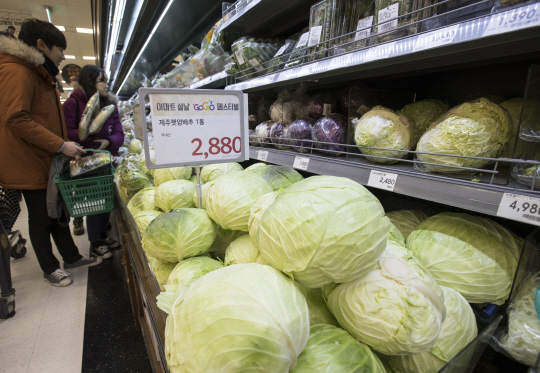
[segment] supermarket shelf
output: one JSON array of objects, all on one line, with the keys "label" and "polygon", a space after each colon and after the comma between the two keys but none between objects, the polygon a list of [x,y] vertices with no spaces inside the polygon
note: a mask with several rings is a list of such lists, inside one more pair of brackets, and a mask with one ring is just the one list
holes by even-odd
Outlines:
[{"label": "supermarket shelf", "polygon": [[190,85],[185,88],[193,89],[197,88],[202,89],[209,89],[224,88],[226,84],[226,80],[228,76],[227,72],[222,71],[222,72],[215,74]]},{"label": "supermarket shelf", "polygon": [[257,160],[260,151],[268,151],[266,162],[285,166],[293,167],[296,157],[309,158],[307,172],[324,175],[347,177],[363,185],[368,185],[369,178],[372,170],[394,173],[398,175],[395,186],[393,191],[397,193],[490,215],[495,216],[504,193],[514,193],[527,196],[540,197],[540,192],[532,192],[513,180],[506,186],[480,184],[470,181],[431,174],[425,174],[414,171],[410,165],[398,165],[383,166],[367,162],[346,161],[343,157],[331,157],[320,155],[303,154],[291,151],[281,151],[276,149],[250,146],[250,158]]},{"label": "supermarket shelf", "polygon": [[[479,18],[423,33],[333,57],[319,60],[293,68],[259,77],[243,82],[230,84],[224,89],[249,91],[256,91],[301,82],[317,80],[318,84],[325,83],[320,79],[329,78],[334,82],[351,80],[352,75],[357,79],[368,77],[384,76],[411,71],[418,71],[419,67],[426,68],[449,66],[476,61],[486,61],[507,56],[540,52],[540,2],[511,10]],[[509,26],[507,21],[515,14],[534,14],[528,21],[517,22]],[[498,29],[501,19],[503,25]]]}]

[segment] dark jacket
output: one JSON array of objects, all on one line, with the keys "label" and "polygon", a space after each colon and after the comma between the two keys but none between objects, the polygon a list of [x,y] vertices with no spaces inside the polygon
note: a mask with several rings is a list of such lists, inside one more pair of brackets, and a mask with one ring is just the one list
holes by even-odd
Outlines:
[{"label": "dark jacket", "polygon": [[[103,126],[100,132],[95,135],[89,137],[84,141],[80,141],[78,131],[79,123],[87,103],[87,99],[85,93],[79,90],[75,90],[63,105],[63,110],[65,118],[68,136],[69,139],[78,143],[85,149],[96,149],[100,147],[101,143],[93,141],[97,139],[108,139],[111,145],[106,150],[110,151],[113,156],[118,156],[118,150],[122,145],[124,141],[124,134],[117,107]],[[77,109],[77,100],[79,105]],[[79,111],[77,116],[76,110]]]},{"label": "dark jacket", "polygon": [[38,190],[47,188],[50,167],[53,157],[68,138],[58,92],[51,76],[42,65],[45,61],[43,55],[36,49],[20,41],[0,36],[0,185],[8,189]]}]

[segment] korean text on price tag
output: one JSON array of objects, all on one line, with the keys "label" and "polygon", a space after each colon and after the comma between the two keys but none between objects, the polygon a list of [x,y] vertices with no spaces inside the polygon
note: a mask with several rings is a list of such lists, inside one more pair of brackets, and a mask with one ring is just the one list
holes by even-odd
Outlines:
[{"label": "korean text on price tag", "polygon": [[[382,23],[378,27],[380,33],[389,30],[398,26],[398,21],[397,17],[399,16],[399,9],[400,3],[398,2],[394,4],[382,9],[378,13],[378,23]],[[384,23],[383,22],[387,20],[391,20],[391,21]]]},{"label": "korean text on price tag", "polygon": [[536,3],[531,5],[493,15],[491,17],[489,24],[484,32],[483,36],[488,36],[497,34],[540,25],[540,4]]},{"label": "korean text on price tag", "polygon": [[309,163],[309,158],[301,157],[296,156],[293,164],[293,168],[299,169],[304,171],[307,170]]},{"label": "korean text on price tag", "polygon": [[455,25],[447,27],[421,35],[418,37],[414,45],[413,51],[423,50],[438,47],[447,44],[451,44],[456,36],[459,25]]},{"label": "korean text on price tag", "polygon": [[266,162],[266,161],[268,157],[268,151],[258,150],[257,153],[257,159],[261,161]]},{"label": "korean text on price tag", "polygon": [[319,44],[321,40],[322,30],[323,26],[315,26],[311,28],[308,46],[310,47]]},{"label": "korean text on price tag", "polygon": [[509,193],[504,193],[498,208],[497,215],[503,217],[540,226],[540,198],[531,197]]},{"label": "korean text on price tag", "polygon": [[237,92],[224,91],[224,93],[206,92],[191,90],[180,93],[175,92],[167,93],[158,89],[153,93],[151,89],[149,95],[152,111],[152,123],[154,138],[156,165],[197,165],[201,164],[242,161],[243,152],[244,115],[243,108],[243,97]]},{"label": "korean text on price tag", "polygon": [[362,30],[357,32],[356,31],[355,40],[356,41],[361,40],[370,36],[371,32],[371,28],[365,28],[371,26],[373,23],[373,16],[370,16],[359,20],[357,26],[357,30]]},{"label": "korean text on price tag", "polygon": [[398,175],[393,173],[383,172],[381,171],[371,170],[370,176],[367,185],[373,187],[386,190],[393,191],[395,186]]}]

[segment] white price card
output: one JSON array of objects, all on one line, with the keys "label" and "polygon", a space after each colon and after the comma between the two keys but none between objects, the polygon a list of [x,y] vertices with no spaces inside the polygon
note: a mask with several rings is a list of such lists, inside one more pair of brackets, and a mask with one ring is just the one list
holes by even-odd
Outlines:
[{"label": "white price card", "polygon": [[427,49],[433,48],[452,43],[457,33],[459,25],[454,25],[452,26],[446,27],[435,31],[420,35],[417,39],[414,45],[413,50],[414,52]]},{"label": "white price card", "polygon": [[[387,31],[398,26],[398,21],[397,17],[399,16],[399,9],[400,3],[398,2],[394,4],[382,9],[378,13],[378,23],[382,23],[378,27],[379,32]],[[391,21],[384,23],[383,22],[387,20],[391,20]]]},{"label": "white price card", "polygon": [[145,126],[143,127],[142,115],[141,114],[140,105],[135,105],[133,109],[134,128],[135,136],[138,140],[144,141],[144,129],[146,126],[146,116],[144,122]]},{"label": "white price card", "polygon": [[199,165],[213,163],[237,162],[245,159],[245,152],[244,141],[246,137],[245,118],[245,106],[242,92],[234,91],[208,91],[185,89],[180,90],[152,89],[145,88],[139,91],[140,97],[149,96],[152,113],[152,123],[154,139],[156,167]]},{"label": "white price card", "polygon": [[309,163],[309,158],[301,157],[296,156],[294,161],[293,168],[294,168],[306,171],[308,167]]},{"label": "white price card", "polygon": [[321,40],[322,30],[323,26],[315,26],[311,28],[308,46],[310,47],[319,44]]},{"label": "white price card", "polygon": [[307,32],[303,34],[302,35],[295,48],[297,48],[304,47],[307,43],[308,42],[310,33],[308,32]]},{"label": "white price card", "polygon": [[370,48],[366,52],[363,57],[363,61],[364,63],[382,59],[388,58],[394,49],[396,42],[393,42]]},{"label": "white price card", "polygon": [[540,226],[540,198],[526,196],[510,193],[504,193],[498,208],[497,215],[506,218]]},{"label": "white price card", "polygon": [[266,162],[268,155],[268,151],[258,150],[257,153],[257,159],[261,161]]},{"label": "white price card", "polygon": [[525,7],[522,7],[497,14],[491,16],[489,24],[484,32],[483,37],[512,31],[516,30],[540,25],[540,4],[536,3]]},{"label": "white price card", "polygon": [[274,56],[273,58],[275,58],[282,55],[284,52],[287,46],[287,44],[286,44],[282,46],[277,52]]},{"label": "white price card", "polygon": [[239,64],[241,65],[245,63],[245,61],[242,54],[241,50],[237,50],[235,53],[235,55]]},{"label": "white price card", "polygon": [[370,176],[367,185],[373,187],[386,190],[393,191],[395,186],[398,175],[393,173],[383,172],[381,171],[371,170]]},{"label": "white price card", "polygon": [[257,59],[252,59],[248,61],[250,62],[250,64],[259,72],[263,70],[263,68],[260,63],[259,63]]},{"label": "white price card", "polygon": [[357,26],[357,30],[361,30],[357,32],[356,31],[355,40],[356,41],[369,37],[371,33],[371,28],[365,28],[371,26],[373,23],[373,16],[370,16],[359,20]]}]

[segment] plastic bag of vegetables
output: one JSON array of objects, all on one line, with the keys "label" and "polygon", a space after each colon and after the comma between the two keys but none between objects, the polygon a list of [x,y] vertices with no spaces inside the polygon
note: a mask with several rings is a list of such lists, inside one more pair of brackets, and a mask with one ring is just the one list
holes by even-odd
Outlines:
[{"label": "plastic bag of vegetables", "polygon": [[[312,139],[315,141],[314,146],[324,153],[327,153],[333,155],[338,155],[346,149],[345,145],[347,140],[347,127],[348,125],[346,117],[340,114],[333,113],[319,119],[312,128]],[[317,142],[326,142],[326,144],[322,144]]]},{"label": "plastic bag of vegetables", "polygon": [[77,160],[71,160],[69,166],[70,172],[70,176],[73,177],[79,176],[93,171],[104,166],[111,164],[111,158],[110,153],[106,152],[97,152],[97,153],[87,156],[82,157]]},{"label": "plastic bag of vegetables", "polygon": [[302,153],[309,152],[313,145],[312,141],[301,141],[304,140],[312,140],[312,135],[314,120],[309,118],[304,119],[298,119],[293,122],[289,127],[288,134],[293,149]]}]

